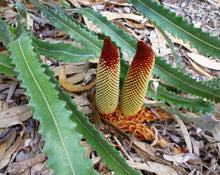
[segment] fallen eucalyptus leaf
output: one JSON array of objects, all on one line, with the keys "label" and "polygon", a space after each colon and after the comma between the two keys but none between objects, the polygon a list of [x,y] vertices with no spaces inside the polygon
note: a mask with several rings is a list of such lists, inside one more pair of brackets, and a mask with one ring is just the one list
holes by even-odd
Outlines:
[{"label": "fallen eucalyptus leaf", "polygon": [[184,163],[190,160],[194,160],[199,162],[200,161],[201,161],[199,157],[194,154],[190,153],[185,153],[187,154],[183,154],[167,155],[165,154],[163,155],[164,159],[169,160],[167,161],[172,161],[174,165],[176,165]]},{"label": "fallen eucalyptus leaf", "polygon": [[163,174],[164,175],[178,175],[177,171],[172,168],[172,167],[158,163],[150,161],[148,161],[145,163],[136,163],[132,161],[130,161],[128,160],[129,165],[130,165],[136,169],[143,170],[144,170],[155,173],[159,175]]},{"label": "fallen eucalyptus leaf", "polygon": [[192,153],[193,148],[192,150],[192,144],[190,136],[185,124],[184,123],[177,115],[173,115],[173,118],[176,120],[180,127],[184,138],[188,149],[189,153]]},{"label": "fallen eucalyptus leaf", "polygon": [[8,173],[13,174],[21,173],[25,171],[27,168],[31,167],[36,164],[40,162],[42,162],[46,160],[47,156],[43,154],[39,154],[34,157],[29,158],[24,160],[12,163],[8,170]]},{"label": "fallen eucalyptus leaf", "polygon": [[5,160],[5,154],[7,150],[7,148],[8,150],[15,139],[16,137],[16,132],[14,132],[9,139],[4,142],[0,144],[0,158],[1,162],[0,160],[1,163],[4,158]]},{"label": "fallen eucalyptus leaf", "polygon": [[4,111],[0,112],[0,128],[7,128],[7,127],[15,125],[21,123],[26,120],[32,117],[31,108],[27,105],[23,105],[19,106],[16,106],[8,109]]},{"label": "fallen eucalyptus leaf", "polygon": [[137,22],[142,22],[144,19],[144,17],[140,15],[131,14],[123,13],[118,14],[120,13],[118,13],[106,11],[105,11],[101,13],[103,14],[102,15],[107,17],[108,20],[112,20],[122,18],[133,20]]},{"label": "fallen eucalyptus leaf", "polygon": [[214,128],[216,129],[212,131],[214,132],[212,132],[215,139],[218,143],[217,143],[219,151],[220,151],[220,125],[218,125]]},{"label": "fallen eucalyptus leaf", "polygon": [[96,81],[95,81],[88,85],[83,86],[79,86],[71,84],[66,77],[66,74],[65,65],[64,65],[59,74],[59,78],[60,84],[63,88],[68,90],[71,91],[78,92],[87,90],[94,86],[96,83]]},{"label": "fallen eucalyptus leaf", "polygon": [[19,138],[17,138],[15,143],[6,151],[3,157],[4,158],[0,160],[0,169],[1,169],[6,166],[9,162],[13,153],[14,153],[17,147],[20,143],[19,142]]},{"label": "fallen eucalyptus leaf", "polygon": [[211,60],[204,56],[198,54],[192,53],[188,53],[188,56],[194,61],[200,65],[207,68],[215,70],[220,70],[220,62],[214,61],[216,60]]},{"label": "fallen eucalyptus leaf", "polygon": [[[80,65],[71,65],[67,64],[65,67],[67,76],[69,74],[80,73],[87,72],[88,68],[88,64],[84,63],[86,64]],[[51,69],[53,72],[54,70],[55,76],[58,76],[60,72],[63,67],[64,66],[58,66]]]},{"label": "fallen eucalyptus leaf", "polygon": [[203,76],[209,77],[209,78],[213,79],[213,75],[210,74],[204,70],[198,65],[193,61],[190,59],[188,59],[190,62],[192,66],[192,69],[199,74]]}]

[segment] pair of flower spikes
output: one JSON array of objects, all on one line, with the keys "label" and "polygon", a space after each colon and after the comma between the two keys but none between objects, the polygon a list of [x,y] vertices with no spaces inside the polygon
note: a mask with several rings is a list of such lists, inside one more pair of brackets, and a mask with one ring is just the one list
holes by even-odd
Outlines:
[{"label": "pair of flower spikes", "polygon": [[97,74],[96,97],[96,102],[97,108],[99,113],[106,115],[113,113],[117,109],[119,101],[119,109],[123,116],[132,116],[138,113],[141,109],[144,100],[148,85],[149,80],[154,66],[155,56],[152,48],[142,41],[137,42],[137,50],[129,69],[122,90],[121,95],[119,100],[119,89],[120,67],[120,58],[117,49],[114,45],[109,38],[105,38],[100,59],[98,65]]}]

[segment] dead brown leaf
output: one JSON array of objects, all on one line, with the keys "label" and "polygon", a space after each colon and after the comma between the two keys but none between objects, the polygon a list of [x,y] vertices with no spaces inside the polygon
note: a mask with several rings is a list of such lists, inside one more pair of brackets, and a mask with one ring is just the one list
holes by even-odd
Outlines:
[{"label": "dead brown leaf", "polygon": [[188,53],[188,55],[193,61],[206,68],[212,69],[214,70],[218,70],[219,72],[220,68],[220,62],[218,62],[214,60],[208,59],[207,57],[194,53]]},{"label": "dead brown leaf", "polygon": [[136,169],[140,170],[144,170],[150,172],[155,173],[159,175],[163,174],[164,175],[178,175],[177,171],[171,167],[166,165],[161,164],[156,162],[148,161],[145,163],[136,163],[132,161],[127,160],[127,163]]},{"label": "dead brown leaf", "polygon": [[12,163],[9,167],[8,172],[9,173],[13,174],[17,173],[21,173],[25,171],[28,168],[40,162],[42,162],[46,160],[47,158],[47,156],[43,154],[39,154],[34,157],[28,158],[24,160],[17,162]]},{"label": "dead brown leaf", "polygon": [[213,75],[210,74],[204,70],[190,59],[189,60],[190,62],[192,66],[191,66],[194,71],[203,76],[205,76],[211,78],[211,79],[214,78]]},{"label": "dead brown leaf", "polygon": [[[85,64],[79,65],[73,65],[67,64],[65,67],[66,72],[67,76],[69,74],[80,73],[84,73],[88,71],[88,65],[86,62]],[[53,70],[55,74],[55,76],[58,76],[60,72],[63,67],[64,66],[58,66],[51,69],[52,70]]]},{"label": "dead brown leaf", "polygon": [[7,128],[7,127],[22,123],[24,121],[32,117],[31,108],[27,105],[22,105],[20,106],[16,106],[8,109],[4,111],[0,112],[0,128]]},{"label": "dead brown leaf", "polygon": [[163,156],[165,160],[173,162],[173,164],[178,166],[180,164],[188,162],[190,160],[194,160],[198,162],[200,162],[201,161],[199,157],[194,154],[190,153],[188,153],[184,154],[186,153],[182,154],[168,155],[164,154]]},{"label": "dead brown leaf", "polygon": [[9,149],[4,153],[3,157],[4,158],[0,160],[0,169],[1,169],[7,165],[8,165],[8,164],[10,161],[12,155],[15,151],[19,145],[20,144],[19,141],[21,139],[17,138],[15,143],[12,145],[10,145]]},{"label": "dead brown leaf", "polygon": [[16,134],[15,132],[14,132],[9,139],[4,142],[0,144],[0,160],[3,160],[4,158],[4,154],[5,156],[6,151],[11,145],[14,140],[15,140]]},{"label": "dead brown leaf", "polygon": [[64,65],[60,72],[59,77],[60,85],[64,88],[70,91],[77,92],[84,91],[89,89],[95,85],[96,83],[96,81],[95,81],[88,85],[83,86],[79,86],[71,84],[66,77],[66,74],[65,65]]}]

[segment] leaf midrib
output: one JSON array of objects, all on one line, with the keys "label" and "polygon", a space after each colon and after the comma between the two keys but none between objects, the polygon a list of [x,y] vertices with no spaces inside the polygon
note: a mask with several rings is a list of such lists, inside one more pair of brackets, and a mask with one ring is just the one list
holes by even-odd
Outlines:
[{"label": "leaf midrib", "polygon": [[[220,95],[215,94],[209,91],[204,91],[206,90],[196,87],[198,86],[193,86],[190,84],[188,84],[179,78],[174,76],[175,75],[171,74],[164,69],[158,65],[155,64],[156,67],[157,65],[158,69],[159,69],[166,73],[175,79],[176,79],[181,82],[181,83],[186,85],[187,87],[187,85],[193,88],[206,93],[216,97],[219,97],[220,99]],[[177,89],[179,89],[178,86]],[[185,90],[183,89],[182,89],[183,91]]]},{"label": "leaf midrib", "polygon": [[[202,104],[203,105],[199,104],[197,103],[199,103],[199,99],[197,99],[198,101],[197,102],[193,100],[194,101],[190,101],[190,99],[182,96],[178,96],[182,99],[178,100],[179,102],[183,101],[183,102],[187,103],[187,102],[191,104],[198,105],[204,108],[207,108],[208,105],[210,107],[208,103],[206,105]],[[178,98],[175,98],[175,96],[171,95],[168,93],[167,94],[164,92],[165,93],[161,92],[157,92],[160,93],[162,95],[167,96],[172,99],[176,100],[179,99],[177,94],[176,96]],[[187,105],[186,103],[185,105]]]},{"label": "leaf midrib", "polygon": [[218,47],[212,45],[208,43],[203,40],[202,40],[199,38],[184,30],[182,29],[184,28],[182,28],[177,25],[174,25],[176,24],[166,18],[162,16],[158,13],[156,13],[158,12],[154,10],[148,6],[140,0],[135,0],[138,1],[144,6],[152,11],[159,16],[164,20],[166,21],[177,28],[181,31],[182,31],[194,38],[195,38],[201,42],[220,51],[220,48],[216,48]]},{"label": "leaf midrib", "polygon": [[[93,45],[96,49],[101,50],[101,49],[91,42],[89,42],[91,41],[86,38],[81,36],[83,35],[79,35],[77,31],[76,33],[73,29],[72,31],[72,28],[71,28],[60,20],[55,16],[54,15],[50,13],[50,9],[46,11],[51,17],[52,15],[52,19],[53,17],[56,21],[57,20],[71,31],[77,35],[82,39],[80,40],[85,40],[89,43]],[[59,15],[58,12],[57,15]]]},{"label": "leaf midrib", "polygon": [[36,78],[30,67],[25,55],[23,51],[22,46],[19,39],[18,38],[18,42],[20,50],[24,59],[26,65],[34,81],[42,96],[45,102],[54,123],[56,128],[61,142],[63,146],[64,150],[65,153],[69,164],[71,168],[73,174],[76,175],[75,170],[74,172],[73,164],[72,166],[71,161],[66,147],[63,139],[62,136],[58,123],[56,120],[55,116],[53,112],[45,95],[42,89],[41,88],[41,87],[36,79]]},{"label": "leaf midrib", "polygon": [[91,56],[95,56],[91,54],[92,55],[87,55],[83,54],[83,55],[78,54],[74,54],[67,52],[66,52],[62,50],[56,50],[48,49],[40,47],[37,45],[34,46],[42,50],[46,51],[50,51],[56,53],[63,53],[67,55],[79,57],[82,56],[90,57]]},{"label": "leaf midrib", "polygon": [[9,65],[1,63],[0,64],[1,65],[8,68],[13,70],[14,68],[9,66]]}]

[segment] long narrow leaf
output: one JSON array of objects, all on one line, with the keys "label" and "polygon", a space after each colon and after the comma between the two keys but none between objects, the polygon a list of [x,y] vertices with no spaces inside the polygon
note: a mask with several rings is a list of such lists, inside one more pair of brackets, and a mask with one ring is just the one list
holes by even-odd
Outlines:
[{"label": "long narrow leaf", "polygon": [[49,8],[48,8],[45,6],[36,1],[33,1],[34,5],[43,12],[45,16],[49,19],[59,28],[67,33],[78,42],[79,42],[84,46],[91,49],[97,56],[100,56],[101,50],[103,43],[103,41],[99,40],[98,37],[89,32],[84,28],[77,24],[69,18],[67,16],[63,16]]},{"label": "long narrow leaf", "polygon": [[27,17],[27,12],[25,7],[23,3],[22,4],[19,0],[15,0],[17,1],[16,5],[18,10],[26,17]]},{"label": "long narrow leaf", "polygon": [[51,3],[43,2],[48,5],[58,12],[60,14],[63,16],[67,16],[65,17],[69,18],[74,22],[82,27],[84,27],[83,24],[78,21],[65,11],[64,11],[62,7],[55,5],[57,4]]},{"label": "long narrow leaf", "polygon": [[5,54],[1,54],[0,52],[0,74],[2,73],[6,75],[9,75],[16,76],[17,74],[14,70],[15,65],[11,63],[11,58]]},{"label": "long narrow leaf", "polygon": [[207,102],[205,101],[201,98],[189,98],[175,94],[176,93],[167,90],[163,87],[160,85],[158,86],[156,94],[151,87],[151,83],[149,83],[149,85],[147,93],[148,95],[156,100],[158,100],[158,99],[165,103],[169,103],[171,105],[175,105],[180,108],[183,107],[184,109],[188,109],[188,110],[200,113],[213,112],[215,111],[215,108],[213,103]]},{"label": "long narrow leaf", "polygon": [[70,44],[56,43],[45,42],[35,38],[33,38],[33,44],[37,50],[40,54],[45,56],[49,58],[50,57],[52,57],[56,59],[57,60],[61,60],[65,62],[78,62],[84,60],[88,60],[94,57],[95,55],[96,54],[92,51],[88,49],[76,47]]},{"label": "long narrow leaf", "polygon": [[168,9],[164,8],[163,5],[159,5],[158,2],[150,0],[128,0],[128,2],[132,3],[137,9],[137,10],[143,14],[153,22],[157,25],[163,28],[171,33],[175,36],[182,39],[185,42],[190,41],[190,45],[194,48],[195,48],[199,51],[205,52],[207,55],[211,55],[215,58],[219,58],[220,56],[220,41],[217,36],[212,36],[208,33],[207,32],[203,32],[201,28],[195,28],[193,23],[188,23],[188,21],[183,19],[183,17],[175,15],[177,14],[173,12],[172,12]]},{"label": "long narrow leaf", "polygon": [[211,86],[213,86],[219,88],[220,88],[220,78],[214,78],[214,79],[206,81],[204,82],[207,84]]},{"label": "long narrow leaf", "polygon": [[8,27],[4,21],[0,18],[0,38],[3,42],[5,45],[6,47],[12,40],[12,38],[8,29]]},{"label": "long narrow leaf", "polygon": [[190,94],[194,94],[208,99],[213,100],[216,102],[220,102],[220,88],[217,88],[213,86],[210,86],[202,82],[197,81],[184,73],[177,70],[177,69],[170,67],[172,66],[165,61],[167,60],[158,59],[157,58],[155,62],[157,66],[155,66],[154,73],[154,74],[159,76],[159,77],[169,84],[175,87],[180,90],[181,90]]},{"label": "long narrow leaf", "polygon": [[87,142],[91,144],[93,148],[97,151],[98,155],[102,157],[103,160],[107,163],[108,163],[109,167],[110,168],[114,170],[116,174],[120,175],[124,175],[129,174],[136,175],[140,174],[140,173],[132,168],[126,163],[125,159],[121,157],[118,151],[116,151],[114,147],[106,141],[100,133],[94,126],[94,125],[90,123],[88,119],[82,112],[78,110],[76,104],[74,104],[70,96],[65,93],[62,88],[61,89],[58,82],[54,77],[54,73],[50,70],[47,68],[46,70],[46,74],[51,76],[51,81],[58,86],[56,86],[57,91],[59,91],[59,98],[67,102],[67,107],[71,110],[73,114],[71,117],[72,120],[77,123],[77,127],[76,129],[86,138]]},{"label": "long narrow leaf", "polygon": [[41,65],[36,57],[36,55],[33,51],[33,47],[31,44],[31,38],[25,33],[23,31],[19,38],[15,41],[9,44],[9,49],[11,53],[12,62],[16,65],[15,70],[17,72],[19,72],[18,78],[21,80],[23,89],[26,89],[26,93],[30,98],[29,104],[34,110],[34,116],[37,120],[41,121],[41,127],[40,132],[45,138],[46,142],[43,150],[49,157],[47,166],[55,170],[54,174],[83,174],[81,175],[90,174],[95,174],[92,163],[90,160],[85,157],[86,150],[87,149],[80,144],[81,136],[74,129],[76,128],[76,124],[70,119],[71,113],[66,107],[66,103],[58,99],[58,92],[54,89],[55,85],[49,82],[50,77],[45,75],[45,69],[41,67]]}]

